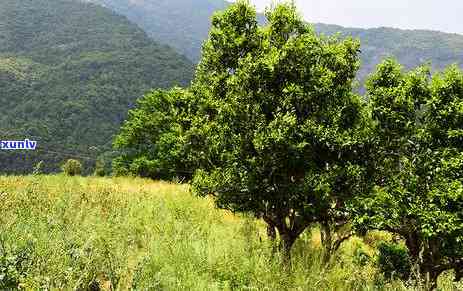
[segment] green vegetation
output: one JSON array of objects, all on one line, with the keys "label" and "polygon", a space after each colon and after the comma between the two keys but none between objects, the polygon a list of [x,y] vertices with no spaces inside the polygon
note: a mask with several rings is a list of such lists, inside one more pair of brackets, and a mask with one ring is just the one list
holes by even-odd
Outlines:
[{"label": "green vegetation", "polygon": [[[0,2],[0,62],[0,84],[2,88],[1,129],[6,138],[37,137],[41,149],[37,153],[21,154],[0,153],[3,170],[22,171],[29,165],[33,175],[0,177],[0,289],[51,290],[224,290],[406,290],[463,289],[463,72],[456,64],[439,73],[431,64],[408,71],[391,58],[381,62],[367,80],[365,99],[356,93],[355,81],[359,69],[360,43],[352,38],[329,37],[318,34],[297,13],[295,6],[289,2],[268,9],[264,23],[248,1],[241,0],[212,17],[212,26],[191,86],[183,90],[175,85],[186,85],[191,75],[191,63],[148,39],[143,32],[126,20],[92,4],[61,0],[28,2]],[[175,181],[189,181],[191,186],[133,178],[75,177],[92,169],[95,176],[105,176],[112,157],[115,175],[130,175]],[[156,86],[135,104],[114,142],[115,152],[108,150],[115,126],[120,124],[136,95]],[[72,157],[63,166],[64,175],[42,176],[43,171],[55,170],[61,157]],[[405,44],[426,51],[437,47],[410,37]],[[450,38],[436,49],[461,45]],[[398,46],[382,46],[394,51]],[[89,159],[82,165],[77,159]],[[136,6],[145,2],[130,1]]]},{"label": "green vegetation", "polygon": [[0,152],[1,172],[22,173],[31,172],[37,161],[44,160],[44,172],[58,171],[60,163],[69,158],[83,159],[86,174],[90,172],[98,155],[107,160],[110,153],[102,155],[110,150],[114,134],[127,115],[128,108],[133,106],[137,98],[154,88],[165,88],[177,85],[187,85],[192,77],[193,66],[187,59],[166,46],[155,43],[140,29],[125,18],[97,5],[64,0],[47,0],[27,1],[5,0],[0,2],[0,104],[0,139],[22,139],[26,137],[38,140],[38,150],[34,153],[24,153]]},{"label": "green vegetation", "polygon": [[101,159],[98,159],[96,162],[94,172],[93,174],[96,176],[103,177],[107,175],[107,173],[105,167],[105,161]]},{"label": "green vegetation", "polygon": [[429,62],[433,70],[441,70],[450,65],[454,64],[463,65],[463,35],[443,33],[438,31],[418,30],[405,30],[389,28],[362,29],[352,28],[346,28],[334,25],[319,24],[315,24],[316,30],[321,33],[330,35],[339,33],[343,37],[350,37],[359,38],[361,42],[361,56],[362,64],[358,73],[359,78],[363,83],[368,75],[375,71],[376,66],[385,58],[393,57],[408,70],[416,68],[424,63]]},{"label": "green vegetation", "polygon": [[186,90],[159,91],[142,99],[137,109],[133,110],[116,141],[116,146],[125,153],[117,159],[117,165],[123,172],[155,178],[162,172],[174,177],[182,171],[181,165],[189,165],[192,172],[192,191],[201,196],[212,196],[217,207],[263,219],[267,225],[269,237],[276,241],[278,230],[278,249],[282,255],[285,269],[290,270],[291,247],[308,228],[319,225],[324,253],[323,262],[329,265],[331,256],[355,231],[362,236],[372,230],[387,231],[408,249],[405,253],[394,247],[381,247],[380,267],[387,277],[409,278],[411,270],[432,289],[436,288],[439,276],[444,272],[453,271],[456,283],[463,278],[463,147],[463,73],[456,65],[433,75],[428,65],[406,73],[395,60],[386,59],[368,79],[366,99],[353,93],[353,84],[358,66],[359,44],[351,39],[342,40],[317,35],[298,15],[293,4],[281,4],[266,12],[267,24],[259,27],[254,9],[244,0],[213,16],[210,35],[203,48],[203,55],[190,88]]},{"label": "green vegetation", "polygon": [[201,52],[202,43],[207,37],[210,25],[210,18],[214,12],[225,9],[231,3],[221,0],[159,0],[153,1],[131,0],[80,0],[96,3],[109,8],[121,15],[125,16],[131,21],[139,25],[151,37],[156,41],[160,43],[164,43],[174,48],[179,52],[195,62],[199,60]]},{"label": "green vegetation", "polygon": [[82,171],[82,164],[77,160],[73,159],[69,159],[63,164],[62,169],[65,174],[69,176],[72,176],[81,175]]},{"label": "green vegetation", "polygon": [[[126,0],[104,0],[82,1],[73,0],[23,1],[5,0],[0,2],[0,118],[1,137],[12,139],[34,136],[39,142],[39,150],[35,153],[0,153],[2,171],[12,173],[30,173],[37,162],[44,159],[44,172],[58,171],[60,163],[69,158],[78,158],[83,161],[86,174],[90,174],[98,156],[108,167],[114,155],[110,150],[115,131],[127,116],[127,109],[133,107],[137,98],[154,88],[168,88],[174,85],[186,86],[193,75],[193,67],[190,62],[167,47],[151,42],[143,31],[123,17],[115,15],[108,8],[127,17],[146,31],[156,42],[170,45],[197,63],[200,58],[200,50],[210,28],[210,18],[214,12],[228,7],[229,3],[219,0],[132,1]],[[461,63],[463,44],[463,36],[427,31],[408,31],[384,28],[364,30],[344,28],[337,26],[315,24],[316,31],[329,35],[340,32],[342,36],[350,35],[361,39],[361,64],[358,76],[362,81],[385,56],[393,55],[408,69],[430,60],[434,69],[440,69],[451,63]],[[92,5],[87,2],[94,2],[109,8]],[[263,15],[257,15],[260,23],[264,21]]]},{"label": "green vegetation", "polygon": [[196,152],[203,150],[207,163],[202,164],[192,183],[195,191],[201,195],[214,194],[220,207],[236,212],[245,212],[264,219],[270,228],[277,229],[285,256],[289,260],[292,246],[308,226],[318,223],[322,226],[322,242],[326,250],[325,262],[349,235],[347,223],[349,214],[346,208],[351,198],[360,192],[363,186],[362,173],[357,153],[363,145],[365,132],[368,127],[364,113],[361,97],[352,93],[352,86],[358,66],[359,43],[350,39],[342,41],[317,37],[313,29],[299,18],[294,8],[288,5],[281,5],[267,12],[268,25],[261,28],[257,24],[255,11],[241,2],[214,16],[210,36],[204,47],[202,59],[198,67],[192,90],[200,106],[190,129],[201,142]]},{"label": "green vegetation", "polygon": [[196,110],[193,104],[193,96],[188,91],[178,88],[174,88],[169,91],[158,90],[146,95],[138,101],[137,107],[129,112],[128,120],[123,125],[119,134],[116,138],[114,144],[116,149],[122,154],[113,161],[113,174],[118,175],[125,175],[129,174],[156,179],[191,178],[195,164],[188,162],[187,154],[188,141],[184,135],[191,123],[193,114]]},{"label": "green vegetation", "polygon": [[371,77],[367,83],[367,95],[370,101],[373,119],[377,125],[373,132],[375,139],[371,159],[374,172],[375,187],[371,193],[361,200],[357,220],[360,226],[369,229],[386,230],[402,237],[408,249],[412,261],[417,264],[420,273],[434,283],[443,271],[451,269],[457,271],[456,280],[463,278],[463,178],[461,174],[463,169],[463,72],[456,67],[450,67],[444,72],[431,76],[428,67],[420,67],[413,71],[404,73],[400,65],[391,60],[386,60]]},{"label": "green vegetation", "polygon": [[404,280],[408,280],[411,274],[411,266],[412,262],[409,255],[407,248],[396,243],[384,242],[380,242],[378,245],[378,266],[381,272],[384,274],[385,278],[398,278]]},{"label": "green vegetation", "polygon": [[[26,290],[98,290],[99,285],[104,290],[141,290],[253,290],[405,290],[413,282],[388,281],[380,274],[376,264],[377,251],[375,245],[380,241],[389,239],[380,233],[372,234],[362,239],[354,237],[343,245],[330,266],[326,268],[321,264],[322,256],[318,229],[307,230],[293,248],[293,271],[289,274],[281,269],[278,255],[270,261],[272,242],[268,240],[262,223],[251,218],[233,215],[229,212],[215,209],[208,199],[197,198],[189,194],[187,186],[129,178],[87,178],[58,176],[0,177],[0,289],[15,288],[19,285]],[[439,281],[442,290],[455,290],[459,285],[453,285],[450,273],[446,273]],[[360,253],[367,258],[361,266],[353,256]]]}]

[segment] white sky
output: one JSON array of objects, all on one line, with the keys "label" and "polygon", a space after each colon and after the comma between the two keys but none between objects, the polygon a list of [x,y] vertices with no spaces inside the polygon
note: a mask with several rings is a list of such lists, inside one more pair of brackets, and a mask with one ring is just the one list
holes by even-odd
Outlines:
[{"label": "white sky", "polygon": [[[428,29],[463,34],[463,0],[349,0],[295,0],[296,4],[306,20],[313,23],[322,22],[320,23],[335,24],[350,27],[358,27],[367,28],[384,26],[407,29]],[[271,4],[273,0],[250,0],[260,10]]]}]

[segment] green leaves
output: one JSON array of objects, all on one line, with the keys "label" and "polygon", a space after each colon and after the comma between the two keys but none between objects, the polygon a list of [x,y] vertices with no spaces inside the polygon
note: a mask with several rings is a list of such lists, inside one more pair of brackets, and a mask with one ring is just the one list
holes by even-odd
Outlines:
[{"label": "green leaves", "polygon": [[129,112],[129,117],[122,127],[121,131],[115,140],[114,147],[122,153],[116,160],[113,167],[116,174],[131,174],[154,178],[172,179],[177,177],[186,178],[191,177],[193,164],[189,163],[189,153],[186,132],[190,127],[193,114],[196,110],[194,101],[190,92],[179,88],[174,88],[168,91],[156,90],[146,95],[138,101],[138,106]]},{"label": "green leaves", "polygon": [[[115,163],[121,171],[155,178],[171,179],[176,176],[192,178],[192,191],[201,196],[212,195],[218,207],[261,217],[272,227],[276,227],[288,253],[297,237],[312,223],[321,223],[325,232],[335,232],[348,227],[352,219],[359,230],[380,229],[403,235],[412,259],[420,261],[423,272],[435,275],[439,272],[428,266],[448,264],[463,256],[463,192],[462,188],[463,74],[455,67],[432,77],[428,65],[406,73],[395,60],[389,59],[380,64],[367,83],[367,102],[353,92],[353,84],[359,65],[359,44],[357,40],[319,37],[300,19],[293,5],[283,4],[267,11],[268,25],[261,27],[257,26],[256,13],[247,1],[239,1],[227,10],[214,16],[210,35],[204,46],[203,55],[190,90],[155,91],[145,96],[131,112],[114,145],[123,152]],[[343,240],[338,241],[324,240],[328,251],[336,249]]]},{"label": "green leaves", "polygon": [[[385,230],[401,235],[405,240],[414,261],[420,265],[420,271],[431,276],[434,282],[443,270],[459,268],[456,261],[463,259],[463,206],[462,153],[462,144],[459,140],[459,132],[463,127],[463,121],[458,114],[458,105],[463,99],[462,72],[454,66],[443,73],[438,73],[431,77],[429,68],[425,66],[410,72],[403,72],[401,67],[394,60],[387,60],[378,67],[377,72],[370,77],[367,88],[373,118],[376,123],[376,132],[374,162],[376,171],[375,178],[376,187],[368,197],[360,198],[360,213],[355,220],[362,229],[369,228]],[[446,268],[436,269],[441,265]]]},{"label": "green leaves", "polygon": [[[277,227],[282,237],[289,237],[292,242],[308,225],[322,220],[328,223],[344,223],[349,215],[346,205],[356,192],[365,187],[363,165],[359,159],[358,150],[365,141],[365,131],[369,129],[365,117],[365,105],[360,98],[352,93],[352,86],[358,66],[359,43],[350,39],[344,41],[317,36],[312,28],[303,22],[292,5],[282,4],[267,12],[268,25],[257,28],[254,9],[245,1],[239,1],[226,11],[215,15],[210,36],[204,47],[203,55],[191,89],[197,102],[201,104],[190,129],[201,142],[194,150],[198,155],[198,161],[201,165],[193,180],[193,190],[200,195],[213,194],[219,207],[266,217],[267,222]],[[199,157],[204,160],[208,163],[199,162]]]}]

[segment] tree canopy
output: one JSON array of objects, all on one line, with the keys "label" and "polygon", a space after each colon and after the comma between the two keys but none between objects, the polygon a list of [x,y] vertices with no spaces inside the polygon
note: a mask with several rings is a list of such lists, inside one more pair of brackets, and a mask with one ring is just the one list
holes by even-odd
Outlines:
[{"label": "tree canopy", "polygon": [[403,238],[413,260],[419,267],[419,272],[428,277],[436,287],[437,277],[445,270],[454,269],[457,273],[456,281],[461,280],[463,263],[463,178],[461,174],[463,169],[462,141],[463,119],[463,73],[456,67],[451,67],[444,72],[431,77],[429,67],[421,67],[413,71],[404,73],[400,65],[391,59],[381,64],[369,80],[367,88],[372,110],[373,117],[377,124],[376,131],[376,148],[374,161],[376,168],[375,188],[372,194],[361,198],[362,207],[356,222],[361,226],[371,229],[385,230],[399,235]]},{"label": "tree canopy", "polygon": [[190,125],[195,112],[192,94],[188,91],[180,88],[174,88],[169,91],[157,90],[147,94],[139,100],[137,106],[133,110],[129,111],[129,115],[114,143],[114,147],[122,153],[113,162],[114,175],[120,175],[129,174],[156,179],[191,178],[195,165],[187,162],[186,146],[186,133]]}]

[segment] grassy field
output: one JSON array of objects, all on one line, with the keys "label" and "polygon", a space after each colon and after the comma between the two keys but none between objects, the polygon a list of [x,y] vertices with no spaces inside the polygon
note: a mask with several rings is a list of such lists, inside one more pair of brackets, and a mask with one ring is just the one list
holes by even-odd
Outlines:
[{"label": "grassy field", "polygon": [[[58,176],[0,177],[0,290],[19,287],[28,290],[273,290],[407,290],[408,283],[387,281],[379,275],[375,263],[375,244],[384,234],[375,234],[363,239],[353,238],[344,245],[328,268],[322,268],[319,235],[316,229],[309,231],[298,241],[293,254],[293,267],[289,273],[281,269],[278,256],[270,260],[271,244],[267,239],[264,225],[260,221],[215,209],[211,200],[194,197],[189,193],[188,186],[133,178],[94,178]],[[440,289],[445,290],[458,290],[444,274],[440,280]]]}]

